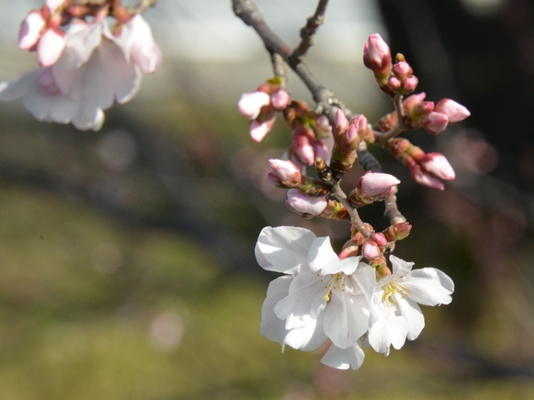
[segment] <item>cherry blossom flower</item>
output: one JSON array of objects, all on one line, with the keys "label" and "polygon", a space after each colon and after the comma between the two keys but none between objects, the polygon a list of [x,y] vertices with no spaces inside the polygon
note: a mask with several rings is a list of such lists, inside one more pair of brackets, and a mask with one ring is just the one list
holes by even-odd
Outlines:
[{"label": "cherry blossom flower", "polygon": [[418,304],[433,306],[444,304],[449,304],[452,300],[451,295],[454,290],[454,283],[446,274],[436,268],[425,268],[411,271],[414,264],[391,255],[390,260],[392,264],[392,274],[377,282],[372,301],[371,322],[368,334],[368,341],[375,351],[388,355],[392,344],[395,349],[399,349],[404,345],[406,338],[413,340],[418,337],[425,325],[424,317]]},{"label": "cherry blossom flower", "polygon": [[363,361],[363,354],[359,339],[368,329],[370,311],[369,304],[375,284],[375,274],[372,268],[360,261],[361,257],[350,257],[342,260],[335,254],[327,237],[318,238],[311,232],[302,228],[288,227],[268,228],[263,229],[259,236],[255,251],[258,263],[265,269],[287,274],[271,282],[262,310],[261,332],[271,340],[305,351],[315,350],[329,338],[332,344],[321,361],[326,364],[335,368],[345,369],[349,366],[357,370]]},{"label": "cherry blossom flower", "polygon": [[90,129],[97,130],[101,128],[104,118],[103,110],[111,107],[115,100],[121,104],[130,100],[138,90],[142,73],[152,73],[159,67],[161,60],[161,53],[152,36],[149,26],[139,14],[124,24],[118,36],[111,35],[106,19],[97,19],[91,25],[79,20],[73,22],[67,31],[65,48],[59,59],[54,65],[31,72],[14,81],[0,83],[0,101],[8,101],[23,98],[24,105],[33,116],[40,120],[67,123],[71,122],[76,128],[84,130]]}]

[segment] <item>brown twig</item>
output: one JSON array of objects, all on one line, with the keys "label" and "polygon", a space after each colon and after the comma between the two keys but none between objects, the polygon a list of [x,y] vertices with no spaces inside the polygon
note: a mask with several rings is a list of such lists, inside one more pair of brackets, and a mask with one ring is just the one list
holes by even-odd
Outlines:
[{"label": "brown twig", "polygon": [[393,101],[397,115],[397,124],[391,129],[386,132],[375,131],[375,135],[377,142],[385,144],[388,140],[397,136],[402,132],[406,130],[404,122],[405,113],[403,105],[403,95],[397,94],[393,97]]},{"label": "brown twig", "polygon": [[284,59],[278,54],[274,52],[270,52],[271,58],[271,62],[273,67],[273,71],[276,77],[277,76],[280,80],[280,85],[283,89],[284,88],[287,82],[286,66],[285,65]]},{"label": "brown twig", "polygon": [[305,59],[292,59],[293,52],[272,30],[265,22],[263,16],[258,10],[255,4],[250,0],[232,0],[233,12],[246,24],[252,27],[261,38],[269,52],[279,54],[289,66],[299,77],[308,89],[317,105],[316,111],[326,114],[331,121],[335,118],[336,106],[342,108],[347,118],[351,118],[354,114],[337,99],[332,91],[322,85],[316,80],[308,66]]},{"label": "brown twig", "polygon": [[350,218],[351,224],[355,226],[358,231],[366,238],[370,236],[372,232],[367,229],[364,224],[358,213],[357,209],[351,205],[346,195],[340,186],[340,182],[337,182],[332,188],[332,195],[345,207],[349,214]]},{"label": "brown twig", "polygon": [[319,0],[316,10],[314,15],[308,18],[305,26],[300,30],[301,41],[292,53],[291,58],[293,62],[303,61],[309,48],[315,44],[316,40],[316,33],[320,25],[324,24],[325,17],[324,17],[327,5],[329,0]]}]

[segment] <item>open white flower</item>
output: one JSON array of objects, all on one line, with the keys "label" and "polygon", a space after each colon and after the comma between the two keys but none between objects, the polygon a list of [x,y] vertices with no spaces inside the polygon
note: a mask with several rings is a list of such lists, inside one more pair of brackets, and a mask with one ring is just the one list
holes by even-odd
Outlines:
[{"label": "open white flower", "polygon": [[142,72],[147,73],[154,72],[161,62],[161,53],[154,41],[149,26],[140,15],[136,16],[124,24],[118,36],[112,35],[105,18],[96,20],[89,24],[80,20],[73,22],[67,31],[65,48],[57,62],[51,66],[31,72],[14,81],[0,83],[0,101],[9,101],[22,98],[26,108],[39,120],[67,123],[71,122],[76,128],[84,130],[90,129],[97,130],[101,128],[104,118],[103,110],[111,107],[115,100],[121,104],[130,100],[138,90]]},{"label": "open white flower", "polygon": [[417,338],[424,327],[424,317],[418,304],[433,306],[444,304],[449,304],[452,300],[451,295],[454,290],[454,283],[446,274],[436,268],[425,268],[411,271],[414,263],[408,262],[391,255],[390,260],[392,264],[392,275],[384,278],[376,284],[375,293],[373,294],[371,323],[368,334],[368,341],[375,351],[388,355],[392,344],[395,349],[399,349],[404,345],[406,338],[413,340]]},{"label": "open white flower", "polygon": [[263,268],[288,274],[271,282],[262,310],[261,333],[273,340],[300,350],[309,351],[317,348],[329,338],[333,343],[321,361],[330,366],[341,369],[351,367],[357,370],[363,361],[363,352],[360,346],[359,338],[367,331],[369,324],[369,304],[375,285],[375,274],[372,268],[366,264],[360,262],[360,257],[351,257],[341,261],[333,250],[327,237],[316,238],[313,233],[303,228],[285,227],[272,228],[267,226],[260,234],[256,248],[256,255],[258,262]]}]

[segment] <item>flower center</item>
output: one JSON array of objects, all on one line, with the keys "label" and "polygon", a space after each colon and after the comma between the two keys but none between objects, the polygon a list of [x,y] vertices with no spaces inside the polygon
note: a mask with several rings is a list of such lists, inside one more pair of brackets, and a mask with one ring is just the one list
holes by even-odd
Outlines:
[{"label": "flower center", "polygon": [[344,282],[346,275],[342,273],[338,273],[335,275],[331,275],[330,283],[328,285],[324,285],[327,290],[326,295],[325,293],[324,299],[328,302],[329,302],[331,298],[331,294],[333,290],[341,288],[343,292],[344,291],[345,291],[346,284]]},{"label": "flower center", "polygon": [[38,77],[36,82],[37,90],[39,93],[45,96],[56,96],[61,94],[61,90],[57,84],[51,69],[45,69]]},{"label": "flower center", "polygon": [[405,287],[395,282],[390,282],[390,283],[383,286],[382,288],[384,292],[383,296],[383,300],[387,305],[391,305],[392,303],[396,303],[396,299],[392,298],[395,294],[399,293],[401,294],[403,298],[409,295],[408,289]]}]

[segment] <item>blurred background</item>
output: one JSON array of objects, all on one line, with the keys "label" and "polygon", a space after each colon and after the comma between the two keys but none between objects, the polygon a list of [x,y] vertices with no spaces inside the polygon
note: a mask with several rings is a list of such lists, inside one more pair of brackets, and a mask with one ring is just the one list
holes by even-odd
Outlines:
[{"label": "blurred background", "polygon": [[[262,226],[294,225],[307,227],[319,235],[331,235],[338,249],[349,236],[345,224],[303,220],[284,207],[285,192],[266,185],[267,159],[280,156],[291,140],[281,120],[261,144],[251,142],[247,121],[237,113],[237,99],[272,76],[268,57],[256,34],[233,15],[229,0],[161,1],[145,14],[166,57],[160,70],[145,78],[139,94],[128,104],[109,109],[101,132],[80,132],[69,126],[35,122],[19,102],[0,104],[0,399],[106,399],[272,399],[295,400],[336,399],[471,399],[534,398],[534,234],[534,5],[526,0],[332,0],[309,58],[313,73],[355,111],[375,121],[393,109],[388,99],[378,91],[360,58],[367,35],[378,32],[412,64],[429,101],[449,97],[467,106],[473,116],[436,138],[419,131],[405,135],[425,150],[446,153],[458,175],[442,193],[414,185],[401,164],[376,151],[386,171],[400,177],[399,207],[414,227],[409,238],[397,245],[396,254],[420,267],[435,266],[450,275],[457,285],[451,306],[424,309],[427,325],[420,337],[386,358],[369,350],[360,371],[336,371],[320,365],[321,354],[287,350],[259,335],[261,307],[269,280],[277,277],[258,268],[252,250]],[[0,1],[0,80],[13,79],[36,67],[35,55],[17,51],[18,26],[29,10],[42,6],[39,0]],[[257,0],[258,6],[273,29],[292,47],[298,43],[299,31],[317,4],[311,0]],[[386,227],[381,204],[363,209],[363,218],[379,229]],[[288,87],[295,98],[311,100],[298,79],[290,74]],[[354,185],[359,174],[356,169],[344,184]]]}]

